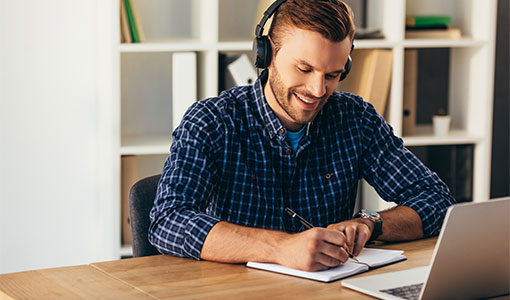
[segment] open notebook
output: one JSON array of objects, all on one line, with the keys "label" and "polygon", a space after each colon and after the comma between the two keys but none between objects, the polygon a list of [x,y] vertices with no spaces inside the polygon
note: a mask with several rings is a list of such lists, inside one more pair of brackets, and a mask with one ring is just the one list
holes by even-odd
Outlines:
[{"label": "open notebook", "polygon": [[404,251],[396,250],[374,249],[370,248],[365,248],[357,258],[361,262],[359,263],[355,262],[354,260],[350,259],[344,264],[340,266],[321,271],[311,272],[303,271],[271,263],[266,263],[248,262],[247,267],[270,271],[300,277],[326,282],[333,281],[367,271],[370,269],[406,259],[406,258],[403,254]]}]

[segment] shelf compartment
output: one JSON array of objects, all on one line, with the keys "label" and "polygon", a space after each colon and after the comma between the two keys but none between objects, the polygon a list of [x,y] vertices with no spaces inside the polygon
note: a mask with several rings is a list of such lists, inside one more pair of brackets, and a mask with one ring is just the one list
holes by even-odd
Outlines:
[{"label": "shelf compartment", "polygon": [[131,248],[132,238],[131,225],[129,213],[129,197],[132,187],[139,181],[144,178],[158,174],[161,174],[164,163],[168,155],[123,155],[121,158],[121,201],[120,205],[121,209],[121,248],[119,252],[121,257],[127,257],[132,256]]},{"label": "shelf compartment", "polygon": [[[156,52],[154,53],[121,53],[121,137],[147,137],[148,138],[129,138],[127,144],[124,138],[121,141],[122,154],[133,154],[132,150],[142,154],[159,153],[168,153],[169,141],[174,128],[174,123],[178,124],[181,120],[174,120],[174,109],[179,115],[180,108],[172,104],[175,91],[173,71],[174,52]],[[189,93],[196,93],[199,89],[197,77],[196,92],[189,88]],[[178,102],[185,106],[186,99],[180,98]],[[191,105],[197,98],[195,94],[192,101],[188,99]],[[197,60],[197,69],[201,68],[198,64],[199,57]],[[164,136],[164,139],[154,138]],[[163,144],[166,148],[160,148]],[[167,143],[158,142],[161,140]]]},{"label": "shelf compartment", "polygon": [[[246,40],[254,37],[255,25],[260,20],[256,19],[259,1],[247,0],[219,0],[218,38],[220,42],[235,42],[246,41]],[[266,30],[270,27],[270,22],[267,22],[265,28]],[[268,1],[261,1],[262,3]],[[240,20],[244,20],[241,23]]]},{"label": "shelf compartment", "polygon": [[[472,101],[468,99],[487,99],[487,87],[491,84],[482,82],[488,74],[480,74],[479,65],[487,51],[486,47],[462,47],[458,48],[432,48],[418,49],[417,78],[415,85],[416,93],[416,105],[414,109],[409,109],[416,114],[416,124],[421,128],[417,138],[404,139],[408,142],[413,143],[437,145],[446,144],[473,143],[478,142],[480,137],[484,137],[485,123],[476,121],[482,116],[486,116],[488,108],[485,101]],[[455,130],[446,138],[435,137],[432,133],[432,116],[441,110],[451,116],[451,127]],[[405,127],[402,131],[412,133],[409,127]],[[412,102],[412,97],[406,99]]]},{"label": "shelf compartment", "polygon": [[404,141],[404,145],[407,146],[447,145],[476,144],[480,142],[484,139],[479,136],[473,135],[464,130],[456,129],[452,129],[448,135],[444,136],[438,136],[434,135],[433,130],[431,125],[422,125],[416,127],[416,134],[411,136],[406,136],[402,137]]},{"label": "shelf compartment", "polygon": [[[218,90],[220,93],[225,90],[232,88],[238,85],[235,81],[233,76],[227,66],[242,55],[247,55],[254,72],[258,72],[255,67],[254,58],[251,51],[242,51],[234,50],[232,51],[220,51],[218,54]],[[255,82],[247,82],[243,84],[251,85]]]},{"label": "shelf compartment", "polygon": [[136,8],[146,40],[200,39],[200,30],[201,20],[199,12],[200,0],[180,1],[182,0],[133,0],[133,6]]},{"label": "shelf compartment", "polygon": [[125,53],[121,55],[121,136],[140,136],[167,135],[171,134],[172,128],[172,53]]},{"label": "shelf compartment", "polygon": [[[460,1],[454,0],[431,0],[427,1],[415,0],[406,0],[406,15],[445,15],[451,17],[451,28],[457,28],[461,30],[462,36],[473,36],[475,39],[484,38],[478,31],[476,27],[479,18],[483,20],[486,16],[481,11],[477,11],[476,6],[482,4],[486,1],[474,0],[464,0]],[[486,8],[484,12],[488,11]]]},{"label": "shelf compartment", "polygon": [[473,200],[473,175],[474,145],[468,144],[460,144],[457,145],[416,146],[409,147],[409,150],[417,156],[429,169],[437,174],[449,188],[452,195],[458,202],[469,202]]}]

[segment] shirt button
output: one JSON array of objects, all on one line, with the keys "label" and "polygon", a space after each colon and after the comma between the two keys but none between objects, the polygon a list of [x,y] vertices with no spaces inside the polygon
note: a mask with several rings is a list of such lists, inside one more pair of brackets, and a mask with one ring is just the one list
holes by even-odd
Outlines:
[{"label": "shirt button", "polygon": [[281,128],[279,132],[281,133],[279,134],[284,134],[285,132],[286,131],[282,128],[282,130]]},{"label": "shirt button", "polygon": [[289,194],[292,193],[292,188],[288,188],[288,192]]},{"label": "shirt button", "polygon": [[292,153],[292,149],[288,148],[287,150],[286,148],[286,153],[289,154],[291,154]]},{"label": "shirt button", "polygon": [[331,174],[329,173],[328,172],[325,176],[325,178],[329,180],[331,178]]},{"label": "shirt button", "polygon": [[270,135],[273,135],[273,131],[271,129],[269,132]]},{"label": "shirt button", "polygon": [[255,180],[256,179],[256,175],[254,172],[252,175],[252,179]]},{"label": "shirt button", "polygon": [[295,232],[296,230],[296,226],[293,225],[291,228],[291,230]]}]

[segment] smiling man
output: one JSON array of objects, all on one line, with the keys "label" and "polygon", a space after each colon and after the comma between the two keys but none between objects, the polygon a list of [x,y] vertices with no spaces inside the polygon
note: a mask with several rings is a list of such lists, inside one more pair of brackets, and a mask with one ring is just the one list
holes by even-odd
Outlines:
[{"label": "smiling man", "polygon": [[333,42],[323,37],[320,33],[295,27],[286,28],[285,36],[279,42],[284,44],[278,51],[273,63],[269,68],[269,83],[264,86],[264,94],[269,105],[282,123],[289,131],[299,131],[306,123],[311,122],[321,109],[338,85],[339,78],[344,69],[351,48],[352,42],[350,36],[338,42]]},{"label": "smiling man", "polygon": [[[369,103],[354,95],[335,91],[342,74],[346,72],[354,34],[353,14],[341,0],[288,0],[279,6],[270,30],[268,41],[270,62],[254,85],[233,88],[216,97],[195,103],[186,113],[181,124],[174,132],[170,155],[164,167],[151,217],[149,240],[162,253],[191,258],[235,263],[249,261],[272,262],[304,270],[322,270],[344,263],[349,257],[347,251],[357,256],[369,239],[376,239],[392,241],[413,239],[438,234],[447,209],[454,201],[444,183],[403,146],[402,140],[394,135],[391,128]],[[355,215],[354,208],[358,182],[362,178],[368,181],[385,200],[397,202],[398,207],[379,213],[364,210]],[[290,208],[316,227],[308,229],[284,211]]]}]

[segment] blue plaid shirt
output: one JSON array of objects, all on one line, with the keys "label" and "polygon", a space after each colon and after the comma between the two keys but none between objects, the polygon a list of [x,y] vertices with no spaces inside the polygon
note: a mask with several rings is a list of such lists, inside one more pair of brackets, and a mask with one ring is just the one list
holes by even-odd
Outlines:
[{"label": "blue plaid shirt", "polygon": [[164,166],[153,209],[150,214],[149,240],[161,253],[199,259],[204,240],[212,227],[221,220],[241,225],[296,233],[306,228],[283,212],[284,208],[289,207],[316,226],[322,227],[352,218],[359,178],[363,178],[374,187],[383,199],[413,208],[421,218],[425,236],[438,234],[448,207],[454,203],[446,185],[403,146],[402,140],[394,135],[392,129],[370,104],[353,94],[334,92],[313,121],[309,123],[296,151],[292,150],[286,130],[267,103],[263,93],[263,84],[268,79],[265,71],[253,86],[237,87],[224,92],[218,97],[196,102],[188,110],[174,133],[169,157]]}]

